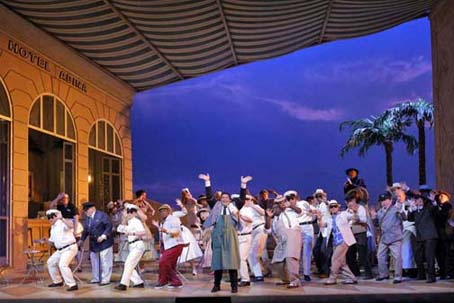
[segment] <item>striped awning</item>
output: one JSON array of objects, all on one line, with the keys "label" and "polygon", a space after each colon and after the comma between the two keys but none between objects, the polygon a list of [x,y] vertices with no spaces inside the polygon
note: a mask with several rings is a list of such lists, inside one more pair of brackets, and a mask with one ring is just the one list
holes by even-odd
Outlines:
[{"label": "striped awning", "polygon": [[428,15],[436,2],[445,0],[231,0],[202,0],[196,1],[178,0],[0,0],[4,5],[73,48],[134,88],[139,91],[152,88],[180,80],[194,77],[241,64],[282,55],[296,50],[326,42],[366,35],[384,30],[408,21]]}]

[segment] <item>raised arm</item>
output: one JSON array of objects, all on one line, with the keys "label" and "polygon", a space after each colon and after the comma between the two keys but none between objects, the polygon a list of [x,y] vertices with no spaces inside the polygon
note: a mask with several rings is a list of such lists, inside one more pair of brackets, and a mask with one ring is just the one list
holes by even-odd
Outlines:
[{"label": "raised arm", "polygon": [[211,187],[211,183],[209,174],[199,174],[199,179],[204,180],[205,184],[205,189],[206,193],[207,201],[211,209],[212,208],[213,208],[216,203],[217,202],[213,196]]}]

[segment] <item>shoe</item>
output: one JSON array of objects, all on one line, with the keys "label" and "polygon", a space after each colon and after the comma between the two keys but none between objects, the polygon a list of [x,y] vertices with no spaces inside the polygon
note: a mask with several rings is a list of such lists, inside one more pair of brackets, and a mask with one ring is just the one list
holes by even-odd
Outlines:
[{"label": "shoe", "polygon": [[141,284],[133,285],[132,288],[144,288],[144,286],[145,288],[144,283],[139,283]]},{"label": "shoe", "polygon": [[213,286],[212,291],[211,289],[211,293],[219,292],[221,290],[220,287],[221,286]]},{"label": "shoe", "polygon": [[417,276],[416,280],[423,281],[421,280],[426,280],[426,277],[424,276]]},{"label": "shoe", "polygon": [[260,276],[256,277],[255,277],[250,280],[253,282],[264,282],[264,277]]},{"label": "shoe", "polygon": [[176,285],[169,284],[167,287],[169,289],[178,289],[183,287],[183,286],[182,284]]},{"label": "shoe", "polygon": [[287,285],[287,289],[290,289],[297,288],[300,286],[296,283],[291,283]]},{"label": "shoe", "polygon": [[71,291],[79,290],[78,289],[78,285],[76,285],[78,284],[74,285],[66,289],[66,290],[70,292]]},{"label": "shoe", "polygon": [[77,268],[77,272],[80,273],[83,271],[80,267],[78,270]]},{"label": "shoe", "polygon": [[328,280],[323,283],[326,285],[335,285],[338,283],[334,280]]},{"label": "shoe", "polygon": [[98,284],[101,282],[94,280],[92,280],[87,283],[89,284]]},{"label": "shoe", "polygon": [[355,280],[344,280],[342,283],[342,284],[347,285],[357,284],[359,283]]},{"label": "shoe", "polygon": [[304,275],[304,281],[309,282],[311,281],[311,279],[309,275]]},{"label": "shoe", "polygon": [[154,288],[156,289],[160,289],[164,288],[167,284],[159,284],[158,282],[157,286],[156,284]]},{"label": "shoe", "polygon": [[429,279],[425,282],[428,283],[435,283],[436,281],[436,279],[434,278],[430,279]]},{"label": "shoe", "polygon": [[64,285],[64,283],[62,282],[58,283],[52,283],[47,286],[50,288],[60,287]]},{"label": "shoe", "polygon": [[279,286],[286,286],[290,284],[290,282],[278,282],[274,285]]},{"label": "shoe", "polygon": [[393,280],[393,284],[399,284],[403,281],[400,280]]},{"label": "shoe", "polygon": [[252,284],[248,281],[243,281],[238,284],[239,287],[244,287],[249,286]]},{"label": "shoe", "polygon": [[116,290],[125,291],[127,290],[127,286],[123,284],[120,284],[114,287]]},{"label": "shoe", "polygon": [[390,279],[389,278],[389,276],[385,276],[387,277],[378,277],[377,276],[376,281],[381,281]]},{"label": "shoe", "polygon": [[329,275],[324,273],[321,274],[320,273],[318,277],[321,279],[325,279],[329,277]]},{"label": "shoe", "polygon": [[193,270],[192,274],[193,276],[197,276],[198,274],[196,270]]},{"label": "shoe", "polygon": [[236,287],[232,287],[231,289],[231,293],[238,293],[238,288]]},{"label": "shoe", "polygon": [[111,284],[111,282],[103,282],[99,283],[99,286],[106,286]]},{"label": "shoe", "polygon": [[272,277],[272,273],[273,272],[269,271],[267,273],[263,275],[264,278],[268,278]]}]

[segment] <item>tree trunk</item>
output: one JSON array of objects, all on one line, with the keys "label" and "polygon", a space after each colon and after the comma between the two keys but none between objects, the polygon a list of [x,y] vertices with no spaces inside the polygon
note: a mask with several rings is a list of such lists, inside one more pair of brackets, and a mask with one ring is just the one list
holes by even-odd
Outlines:
[{"label": "tree trunk", "polygon": [[393,182],[393,174],[392,161],[393,143],[391,142],[386,142],[384,148],[385,146],[386,162],[386,181],[388,186],[392,186]]},{"label": "tree trunk", "polygon": [[426,184],[426,168],[425,147],[425,128],[424,121],[419,121],[418,123],[417,121],[418,135],[418,143],[419,165],[419,185]]}]

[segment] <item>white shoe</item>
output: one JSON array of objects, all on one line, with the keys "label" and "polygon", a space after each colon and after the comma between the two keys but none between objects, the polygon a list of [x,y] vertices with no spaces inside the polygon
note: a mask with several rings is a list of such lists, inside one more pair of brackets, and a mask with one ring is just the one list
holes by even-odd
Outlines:
[{"label": "white shoe", "polygon": [[192,274],[193,276],[197,276],[198,275],[197,270],[193,270]]},{"label": "white shoe", "polygon": [[169,289],[178,289],[183,287],[183,285],[181,285],[175,286],[170,284],[166,287]]}]

